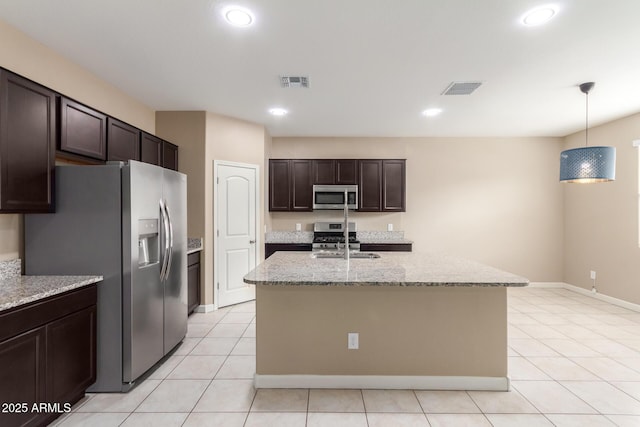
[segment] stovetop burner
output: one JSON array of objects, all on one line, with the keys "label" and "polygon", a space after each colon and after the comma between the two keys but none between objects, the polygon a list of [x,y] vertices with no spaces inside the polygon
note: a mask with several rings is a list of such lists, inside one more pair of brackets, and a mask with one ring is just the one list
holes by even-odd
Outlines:
[{"label": "stovetop burner", "polygon": [[[330,250],[340,248],[340,244],[344,247],[345,236],[344,238],[344,223],[338,222],[333,223],[323,222],[314,223],[314,235],[312,249],[315,250]],[[348,227],[349,227],[348,238],[350,250],[359,250],[360,243],[357,239],[356,234],[356,224],[353,222],[349,222]]]},{"label": "stovetop burner", "polygon": [[[312,243],[344,243],[344,235],[322,235],[320,236],[315,236]],[[349,235],[349,243],[359,243],[355,235]]]}]

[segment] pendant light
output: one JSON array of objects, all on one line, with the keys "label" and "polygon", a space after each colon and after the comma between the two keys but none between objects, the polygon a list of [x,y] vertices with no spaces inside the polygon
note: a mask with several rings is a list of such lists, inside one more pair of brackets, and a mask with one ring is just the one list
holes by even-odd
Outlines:
[{"label": "pendant light", "polygon": [[560,181],[568,183],[587,183],[606,182],[615,180],[615,167],[616,151],[615,147],[601,146],[588,147],[588,93],[594,87],[594,82],[589,82],[579,85],[580,89],[586,96],[586,114],[585,137],[585,147],[566,150],[561,153],[560,162]]}]

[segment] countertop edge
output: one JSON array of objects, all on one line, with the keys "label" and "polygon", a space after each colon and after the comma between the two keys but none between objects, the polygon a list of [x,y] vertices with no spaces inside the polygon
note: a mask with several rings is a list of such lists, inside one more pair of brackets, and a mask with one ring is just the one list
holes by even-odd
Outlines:
[{"label": "countertop edge", "polygon": [[261,281],[248,279],[244,279],[245,283],[264,286],[318,286],[341,287],[493,287],[525,287],[529,285],[529,282],[489,283],[483,283],[433,282],[373,282],[369,281],[365,282],[313,282],[269,281]]},{"label": "countertop edge", "polygon": [[19,276],[0,280],[0,288],[5,288],[9,287],[18,288],[32,286],[41,286],[46,287],[46,289],[24,296],[20,296],[7,302],[0,304],[0,313],[7,310],[34,302],[69,291],[103,281],[103,276]]}]

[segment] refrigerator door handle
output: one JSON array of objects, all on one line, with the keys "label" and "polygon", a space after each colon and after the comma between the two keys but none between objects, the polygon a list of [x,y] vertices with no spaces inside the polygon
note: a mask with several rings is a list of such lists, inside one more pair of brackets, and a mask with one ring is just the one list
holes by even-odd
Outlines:
[{"label": "refrigerator door handle", "polygon": [[167,273],[170,250],[170,235],[169,222],[166,213],[166,207],[162,198],[159,202],[160,207],[160,211],[162,224],[164,228],[164,252],[160,274],[160,280],[164,281],[168,273]]},{"label": "refrigerator door handle", "polygon": [[164,207],[167,220],[169,232],[168,237],[169,235],[169,251],[167,265],[165,274],[165,278],[168,278],[171,267],[173,255],[173,245],[174,241],[173,230],[173,225],[167,204],[165,202]]}]

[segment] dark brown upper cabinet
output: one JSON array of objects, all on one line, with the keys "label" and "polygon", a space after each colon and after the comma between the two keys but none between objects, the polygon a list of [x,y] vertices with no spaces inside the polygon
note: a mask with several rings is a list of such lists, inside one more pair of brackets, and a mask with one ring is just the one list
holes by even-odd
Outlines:
[{"label": "dark brown upper cabinet", "polygon": [[291,190],[290,192],[291,183],[290,164],[289,160],[279,159],[269,160],[269,211],[291,211]]},{"label": "dark brown upper cabinet", "polygon": [[313,172],[312,180],[314,185],[319,184],[328,185],[336,183],[336,161],[332,159],[317,159],[312,161],[312,174]]},{"label": "dark brown upper cabinet", "polygon": [[57,144],[56,119],[56,93],[29,80],[0,68],[0,213],[27,213],[50,212],[54,211],[54,191],[55,151]]},{"label": "dark brown upper cabinet", "polygon": [[398,212],[404,212],[406,209],[406,161],[400,159],[396,160],[382,160],[382,211],[389,212],[397,211]]},{"label": "dark brown upper cabinet", "polygon": [[70,153],[88,157],[99,160],[106,160],[107,147],[106,143],[107,127],[107,116],[84,105],[61,96],[60,98],[60,150]]},{"label": "dark brown upper cabinet", "polygon": [[345,185],[350,184],[358,184],[358,159],[316,159],[312,161],[312,181],[313,185],[318,184],[326,185],[331,184]]},{"label": "dark brown upper cabinet", "polygon": [[140,160],[143,162],[152,164],[162,166],[162,145],[163,142],[160,138],[142,131],[141,137],[140,150]]},{"label": "dark brown upper cabinet", "polygon": [[135,127],[113,118],[109,117],[107,121],[107,160],[115,161],[140,160],[140,137],[141,131]]},{"label": "dark brown upper cabinet", "polygon": [[406,189],[405,173],[406,161],[402,159],[273,159],[269,161],[269,211],[311,211],[313,204],[313,184],[336,184],[340,185],[355,184],[359,185],[359,211],[370,212],[405,212]]},{"label": "dark brown upper cabinet", "polygon": [[358,163],[359,165],[359,160],[355,159],[339,159],[335,161],[335,184],[342,185],[352,185],[358,184],[359,170]]},{"label": "dark brown upper cabinet", "polygon": [[169,169],[173,170],[178,171],[178,146],[163,140],[162,145],[162,163],[163,167]]},{"label": "dark brown upper cabinet", "polygon": [[313,195],[312,188],[313,184],[312,177],[312,160],[291,160],[292,188],[291,202],[292,200],[291,210],[296,211],[311,211],[313,206]]},{"label": "dark brown upper cabinet", "polygon": [[269,211],[312,211],[312,160],[298,160],[278,159],[276,160],[269,160]]},{"label": "dark brown upper cabinet", "polygon": [[403,159],[390,159],[378,160],[368,159],[366,160],[360,160],[359,205],[359,210],[373,212],[377,211],[390,212],[404,212],[406,209],[406,174],[405,170],[407,162]]},{"label": "dark brown upper cabinet", "polygon": [[382,160],[367,159],[359,161],[359,172],[360,178],[358,190],[359,199],[358,210],[363,211],[375,212],[382,210]]}]

